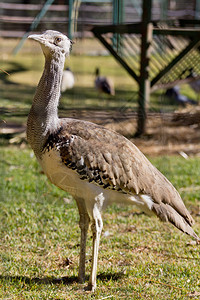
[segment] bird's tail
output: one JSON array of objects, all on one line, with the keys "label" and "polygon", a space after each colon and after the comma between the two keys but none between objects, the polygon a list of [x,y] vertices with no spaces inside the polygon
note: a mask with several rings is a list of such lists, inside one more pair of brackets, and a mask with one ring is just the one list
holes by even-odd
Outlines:
[{"label": "bird's tail", "polygon": [[154,213],[161,219],[161,221],[167,222],[167,221],[171,223],[180,230],[185,233],[191,236],[199,242],[200,242],[200,239],[189,224],[186,221],[174,208],[167,204],[162,203],[158,204],[154,203],[153,208]]}]

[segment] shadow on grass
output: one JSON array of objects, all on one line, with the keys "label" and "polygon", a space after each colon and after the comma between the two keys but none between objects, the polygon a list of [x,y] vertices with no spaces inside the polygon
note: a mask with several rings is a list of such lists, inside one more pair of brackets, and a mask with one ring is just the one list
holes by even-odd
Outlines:
[{"label": "shadow on grass", "polygon": [[8,76],[5,72],[2,72],[1,75],[1,80],[5,83],[11,85],[9,84],[18,85],[18,83],[16,83],[10,82],[9,77],[10,74],[11,76],[11,74],[23,72],[28,70],[28,69],[24,67],[24,66],[19,63],[15,62],[10,62],[10,67],[5,71],[9,74]]},{"label": "shadow on grass", "polygon": [[71,284],[75,282],[78,282],[78,277],[74,276],[57,278],[53,277],[49,277],[39,278],[38,277],[32,278],[24,276],[6,276],[0,275],[0,280],[5,282],[6,281],[12,282],[15,283],[19,282],[20,283],[22,282],[26,284],[44,284],[42,285],[49,284]]},{"label": "shadow on grass", "polygon": [[[7,276],[0,275],[0,280],[5,282],[6,281],[10,282],[11,283],[24,283],[29,285],[34,284],[46,285],[49,284],[56,284],[54,285],[64,284],[69,285],[74,283],[78,283],[78,277],[76,276],[63,277],[59,278],[51,277],[37,278],[39,277],[32,278],[25,276],[11,276],[7,275]],[[111,280],[116,281],[125,276],[123,272],[118,272],[116,273],[102,273],[97,276],[97,279],[104,282],[106,281],[110,281]],[[86,278],[86,282],[87,282],[89,278],[87,275]]]}]

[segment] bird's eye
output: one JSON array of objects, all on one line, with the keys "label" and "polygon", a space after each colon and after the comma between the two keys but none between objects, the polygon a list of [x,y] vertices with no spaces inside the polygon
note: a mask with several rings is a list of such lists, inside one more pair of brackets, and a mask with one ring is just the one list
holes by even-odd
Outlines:
[{"label": "bird's eye", "polygon": [[57,43],[61,42],[62,39],[60,37],[56,37],[58,38],[55,38],[55,44],[59,44]]}]

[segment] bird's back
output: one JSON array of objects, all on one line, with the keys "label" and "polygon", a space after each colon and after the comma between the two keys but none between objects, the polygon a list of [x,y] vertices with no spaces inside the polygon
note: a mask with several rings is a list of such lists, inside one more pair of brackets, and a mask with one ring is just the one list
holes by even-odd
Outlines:
[{"label": "bird's back", "polygon": [[110,85],[108,81],[105,77],[100,77],[96,78],[95,82],[95,86],[98,91],[101,92],[108,94],[111,94],[111,89]]},{"label": "bird's back", "polygon": [[[43,148],[42,165],[50,180],[55,184],[69,192],[75,188],[76,194],[80,194],[77,189],[87,186],[88,190],[106,193],[106,191],[112,191],[120,195],[117,199],[120,197],[126,201],[130,200],[130,196],[134,196],[147,195],[152,202],[151,208],[155,205],[166,204],[170,206],[185,219],[188,224],[193,225],[193,220],[182,201],[180,195],[172,185],[146,158],[137,147],[124,137],[113,131],[89,122],[71,119],[64,119],[60,121],[60,125],[57,131],[49,136]],[[49,159],[52,161],[50,165]]]},{"label": "bird's back", "polygon": [[95,88],[96,88],[98,92],[108,94],[114,96],[115,94],[114,84],[113,83],[111,79],[104,76],[100,76],[100,73],[99,68],[97,68],[95,74],[96,72],[95,84]]}]

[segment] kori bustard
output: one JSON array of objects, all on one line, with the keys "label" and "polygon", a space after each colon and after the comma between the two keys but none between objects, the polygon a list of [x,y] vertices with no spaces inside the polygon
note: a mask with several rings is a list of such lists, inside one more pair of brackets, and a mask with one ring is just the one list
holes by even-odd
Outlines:
[{"label": "kori bustard", "polygon": [[169,221],[179,229],[197,240],[200,240],[191,227],[194,221],[184,204],[179,194],[173,186],[147,159],[134,144],[121,135],[113,131],[89,122],[70,118],[58,119],[57,109],[60,95],[60,88],[65,59],[69,54],[72,42],[64,35],[59,32],[49,30],[41,34],[33,34],[28,37],[40,43],[45,57],[45,65],[43,73],[36,90],[31,109],[28,117],[27,128],[27,138],[44,172],[52,183],[71,194],[76,201],[80,216],[81,241],[80,246],[79,279],[82,283],[85,278],[85,264],[87,231],[90,222],[93,238],[92,263],[88,289],[94,291],[96,287],[97,259],[101,232],[103,227],[102,210],[109,204],[113,202],[136,205],[148,214],[155,214],[163,221]]}]

